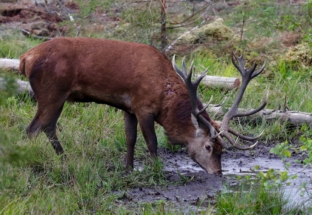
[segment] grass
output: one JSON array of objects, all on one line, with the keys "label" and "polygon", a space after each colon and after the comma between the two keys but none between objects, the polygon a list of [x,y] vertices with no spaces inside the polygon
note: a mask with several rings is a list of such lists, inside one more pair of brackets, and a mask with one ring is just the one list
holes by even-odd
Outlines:
[{"label": "grass", "polygon": [[[171,183],[163,174],[161,161],[151,161],[141,133],[138,137],[135,157],[142,165],[142,171],[126,172],[124,160],[126,151],[122,112],[108,106],[93,104],[66,104],[58,123],[58,136],[66,152],[65,156],[56,156],[43,132],[35,139],[30,140],[26,137],[25,130],[35,113],[37,105],[26,96],[15,96],[12,91],[0,92],[0,214],[92,214],[170,214],[183,213],[169,202],[161,201],[136,204],[130,202],[126,204],[122,200],[127,189],[159,185],[165,186]],[[221,14],[226,24],[238,32],[241,28],[243,17],[246,21],[243,41],[233,48],[246,52],[247,65],[254,59],[260,63],[266,61],[266,68],[263,75],[256,78],[247,89],[241,107],[256,108],[269,92],[269,100],[267,108],[276,109],[284,104],[286,97],[288,106],[293,110],[311,112],[312,104],[311,72],[309,68],[301,66],[300,62],[289,62],[284,59],[285,47],[280,46],[281,33],[285,31],[300,33],[303,42],[312,43],[311,31],[305,27],[310,25],[305,4],[300,8],[285,4],[277,5],[271,1],[254,0]],[[67,36],[85,36],[118,39],[149,44],[153,37],[159,33],[159,5],[157,1],[151,1],[135,4],[128,4],[124,1],[91,1],[77,0],[81,12],[75,15],[75,24],[67,21],[59,25],[69,25],[70,29]],[[207,208],[206,214],[277,214],[281,213],[296,214],[295,211],[285,213],[284,208],[285,202],[282,198],[283,194],[273,190],[269,191],[258,187],[242,188],[234,192],[221,192],[214,207]],[[212,49],[196,52],[187,56],[187,60],[195,59],[195,65],[198,71],[209,66],[209,74],[213,75],[239,77],[238,73],[230,61],[228,45],[221,43],[211,45]],[[287,128],[287,124],[277,121],[272,123],[260,122],[256,124],[232,124],[235,128],[244,133],[257,134],[264,130],[262,142],[277,140],[284,141],[305,134],[306,147],[310,143],[311,133],[298,127],[290,132]],[[17,31],[12,30],[10,34],[0,35],[0,57],[15,58],[41,42],[36,40],[26,39]],[[97,10],[108,11],[107,15],[112,18],[116,17],[115,8],[122,19],[117,29],[113,26],[105,26],[105,30],[77,30],[77,25],[89,26],[89,22],[97,21],[93,14]],[[200,97],[205,102],[213,95],[213,103],[221,103],[226,96],[225,106],[229,106],[234,99],[236,93],[200,87]],[[176,148],[168,146],[163,130],[160,126],[155,126],[160,147]],[[178,29],[169,30],[168,38],[172,41],[176,37]],[[258,45],[263,37],[273,38],[273,42]],[[179,20],[184,17],[167,17]],[[0,76],[6,76],[5,71],[1,71]],[[156,45],[160,42],[156,36]],[[18,75],[9,75],[15,79]],[[193,10],[190,5],[188,11]]]},{"label": "grass", "polygon": [[[126,172],[123,159],[126,151],[123,129],[122,116],[120,112],[115,113],[114,109],[106,106],[93,104],[81,105],[66,105],[63,113],[59,122],[59,136],[65,148],[66,156],[57,156],[43,133],[37,139],[29,140],[25,137],[25,128],[35,112],[35,104],[28,99],[18,99],[11,97],[8,105],[9,109],[1,108],[6,114],[6,121],[2,125],[6,134],[15,134],[14,139],[8,138],[1,162],[1,172],[2,176],[0,181],[1,193],[0,205],[7,206],[0,210],[0,214],[15,214],[31,212],[40,213],[57,213],[61,211],[65,214],[78,212],[83,213],[90,213],[94,211],[101,213],[113,212],[116,207],[108,207],[119,197],[111,193],[116,190],[122,190],[137,187],[160,185],[168,183],[163,175],[161,162],[151,162],[146,154],[146,147],[142,137],[139,137],[136,149],[136,158],[143,161],[143,171]],[[8,145],[12,142],[16,143],[14,149]],[[107,203],[103,205],[103,196]],[[123,210],[121,205],[120,210]]]},{"label": "grass", "polygon": [[287,215],[304,214],[309,214],[308,210],[303,208],[297,207],[296,206],[292,207],[286,206],[289,202],[284,193],[276,188],[266,189],[260,185],[249,185],[243,184],[236,189],[228,190],[226,189],[220,193],[217,197],[216,202],[216,207],[219,209],[216,214],[219,215],[225,215],[229,214],[234,215],[246,214],[269,215],[283,214]]}]

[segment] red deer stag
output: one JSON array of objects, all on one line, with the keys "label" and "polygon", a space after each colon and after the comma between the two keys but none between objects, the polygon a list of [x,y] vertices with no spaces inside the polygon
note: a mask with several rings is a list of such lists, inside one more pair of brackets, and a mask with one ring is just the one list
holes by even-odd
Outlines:
[{"label": "red deer stag", "polygon": [[[234,55],[232,59],[234,64],[242,74],[243,79],[239,94],[232,107],[225,116],[221,124],[211,120],[202,104],[197,97],[197,88],[204,74],[192,84],[192,66],[188,75],[183,61],[182,72],[162,54],[157,49],[147,45],[137,43],[87,38],[56,38],[43,43],[23,54],[20,58],[20,72],[28,78],[38,103],[37,113],[27,129],[28,136],[36,136],[41,130],[45,132],[57,154],[62,154],[64,151],[56,135],[56,123],[61,113],[65,101],[78,102],[93,102],[110,105],[123,110],[124,117],[127,151],[126,167],[133,167],[134,149],[137,137],[137,124],[139,124],[149,151],[152,157],[157,156],[157,140],[154,127],[154,122],[159,123],[165,130],[169,141],[173,144],[182,144],[187,147],[189,155],[205,170],[209,173],[221,174],[221,158],[222,148],[227,146],[220,137],[226,137],[233,146],[244,150],[252,147],[243,148],[237,145],[233,140],[230,133],[242,139],[252,141],[256,139],[241,135],[228,127],[229,120],[234,117],[251,114],[255,112],[244,114],[237,113],[237,107],[242,97],[248,82],[262,72],[264,66],[259,70],[255,72],[256,64],[249,70],[244,69],[243,58],[237,58],[239,65],[234,62]],[[265,107],[264,103],[257,111]]]}]

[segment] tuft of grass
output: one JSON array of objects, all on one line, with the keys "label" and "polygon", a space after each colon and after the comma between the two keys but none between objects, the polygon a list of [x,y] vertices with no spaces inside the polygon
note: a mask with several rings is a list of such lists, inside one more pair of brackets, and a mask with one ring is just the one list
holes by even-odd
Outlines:
[{"label": "tuft of grass", "polygon": [[42,42],[38,40],[26,39],[23,41],[18,37],[13,37],[15,36],[8,38],[1,38],[0,36],[0,58],[9,58],[18,59],[20,55],[24,53],[28,50],[37,45],[41,43]]},{"label": "tuft of grass", "polygon": [[235,189],[230,191],[228,190],[223,191],[217,196],[216,201],[216,215],[231,214],[235,215],[242,214],[261,214],[265,215],[272,214],[272,215],[279,214],[287,214],[291,215],[296,214],[308,214],[308,212],[301,208],[295,206],[291,208],[287,206],[288,200],[283,192],[282,192],[276,188],[272,188],[269,190],[260,185],[256,186],[256,185],[249,186],[245,184],[242,184]]}]

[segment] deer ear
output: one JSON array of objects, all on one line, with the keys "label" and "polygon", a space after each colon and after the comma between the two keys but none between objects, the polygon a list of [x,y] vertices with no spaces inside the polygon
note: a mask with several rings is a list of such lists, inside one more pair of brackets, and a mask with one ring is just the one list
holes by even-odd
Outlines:
[{"label": "deer ear", "polygon": [[198,122],[196,118],[192,113],[191,116],[191,120],[193,124],[196,129],[200,129],[199,123]]},{"label": "deer ear", "polygon": [[196,137],[200,137],[204,135],[204,130],[200,125],[198,121],[194,115],[192,113],[191,115],[191,120],[193,124],[196,129]]},{"label": "deer ear", "polygon": [[205,129],[201,125],[193,114],[191,114],[191,119],[192,123],[196,129],[196,136],[199,137],[205,135]]}]

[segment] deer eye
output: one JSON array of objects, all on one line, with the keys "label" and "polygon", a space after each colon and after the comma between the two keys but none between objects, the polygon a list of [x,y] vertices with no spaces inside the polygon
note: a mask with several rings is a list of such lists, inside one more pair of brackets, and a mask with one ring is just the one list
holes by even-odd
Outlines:
[{"label": "deer eye", "polygon": [[212,151],[211,150],[211,146],[210,145],[206,145],[205,147],[208,152]]}]

